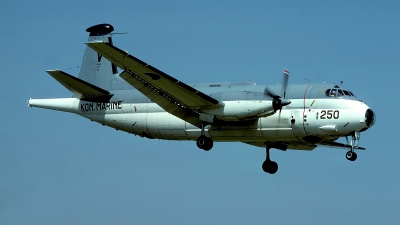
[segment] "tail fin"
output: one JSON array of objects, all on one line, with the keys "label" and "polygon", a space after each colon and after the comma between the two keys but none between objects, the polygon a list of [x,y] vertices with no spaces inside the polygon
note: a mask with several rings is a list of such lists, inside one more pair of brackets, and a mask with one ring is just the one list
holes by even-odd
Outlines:
[{"label": "tail fin", "polygon": [[[78,77],[83,80],[94,85],[106,90],[118,90],[131,88],[131,86],[121,79],[119,79],[117,67],[101,55],[96,52],[87,46],[86,48],[80,72]],[[86,31],[90,33],[88,41],[90,42],[95,40],[107,42],[112,44],[112,40],[111,33],[114,29],[112,25],[108,24],[100,24],[87,28]]]}]

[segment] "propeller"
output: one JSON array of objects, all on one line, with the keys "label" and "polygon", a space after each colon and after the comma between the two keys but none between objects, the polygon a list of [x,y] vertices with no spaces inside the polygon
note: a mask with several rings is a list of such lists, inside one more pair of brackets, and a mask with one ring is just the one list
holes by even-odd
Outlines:
[{"label": "propeller", "polygon": [[292,102],[289,100],[285,99],[286,95],[288,81],[290,72],[286,69],[284,69],[283,72],[283,80],[282,85],[281,96],[277,95],[270,90],[269,90],[267,86],[265,89],[265,95],[266,95],[270,96],[273,100],[272,101],[274,112],[279,111],[277,110],[281,111],[282,107],[290,104]]}]

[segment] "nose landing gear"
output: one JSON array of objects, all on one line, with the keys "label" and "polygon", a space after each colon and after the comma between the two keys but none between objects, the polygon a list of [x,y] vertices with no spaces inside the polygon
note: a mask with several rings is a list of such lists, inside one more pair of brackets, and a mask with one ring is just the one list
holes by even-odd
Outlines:
[{"label": "nose landing gear", "polygon": [[[352,133],[352,139],[350,143],[351,149],[351,150],[346,153],[346,159],[348,159],[350,161],[355,161],[357,159],[357,155],[354,151],[354,149],[358,147],[360,136],[360,132],[357,131]],[[348,143],[348,138],[346,135],[346,139]]]},{"label": "nose landing gear", "polygon": [[346,154],[346,159],[348,159],[350,161],[355,161],[357,158],[357,154],[353,151],[348,151]]}]

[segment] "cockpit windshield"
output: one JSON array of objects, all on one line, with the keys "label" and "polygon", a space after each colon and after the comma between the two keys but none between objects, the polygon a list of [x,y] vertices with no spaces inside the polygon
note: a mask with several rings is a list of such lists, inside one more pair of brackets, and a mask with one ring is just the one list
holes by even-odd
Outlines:
[{"label": "cockpit windshield", "polygon": [[327,89],[325,92],[326,96],[331,97],[341,97],[345,96],[354,97],[356,96],[351,92],[343,89],[336,88],[338,89],[334,88],[336,89]]}]

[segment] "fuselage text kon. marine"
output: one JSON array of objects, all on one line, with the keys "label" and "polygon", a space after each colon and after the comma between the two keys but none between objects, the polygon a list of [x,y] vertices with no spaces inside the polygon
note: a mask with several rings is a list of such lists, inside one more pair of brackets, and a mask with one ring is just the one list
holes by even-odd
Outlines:
[{"label": "fuselage text kon. marine", "polygon": [[105,110],[103,111],[117,109],[122,109],[122,101],[113,101],[115,102],[99,103],[101,102],[93,103],[82,103],[80,104],[80,108],[81,112],[100,111]]}]

